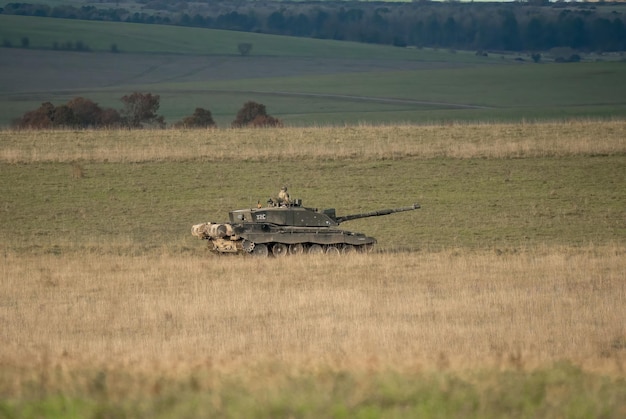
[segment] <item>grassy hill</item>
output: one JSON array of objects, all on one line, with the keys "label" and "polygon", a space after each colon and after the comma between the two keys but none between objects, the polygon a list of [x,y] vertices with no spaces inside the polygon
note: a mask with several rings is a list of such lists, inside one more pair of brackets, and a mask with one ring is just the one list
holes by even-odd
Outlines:
[{"label": "grassy hill", "polygon": [[93,51],[105,52],[110,51],[111,44],[116,44],[120,52],[209,55],[239,55],[237,45],[242,42],[253,43],[252,55],[282,57],[350,58],[355,59],[375,58],[381,60],[400,60],[433,61],[442,60],[455,62],[484,62],[483,58],[468,54],[450,55],[444,52],[389,47],[359,43],[261,34],[230,31],[162,25],[137,24],[121,22],[106,22],[32,17],[9,15],[0,15],[0,39],[11,41],[14,46],[18,46],[22,37],[29,37],[31,48],[43,48],[52,49],[54,41],[61,45],[64,41],[81,41]]},{"label": "grassy hill", "polygon": [[[362,44],[180,27],[104,22],[96,22],[0,15],[0,39],[7,39],[17,47],[22,37],[29,37],[29,49],[1,48],[0,125],[6,125],[13,119],[47,101],[59,105],[76,96],[87,97],[106,107],[121,108],[120,97],[133,91],[143,91],[161,95],[161,112],[171,124],[191,114],[196,107],[210,108],[219,126],[227,128],[244,101],[253,100],[266,104],[269,113],[281,119],[288,125],[299,125],[457,121],[508,121],[574,118],[612,118],[626,115],[624,78],[626,66],[618,62],[587,62],[575,64],[533,64],[528,57],[493,55],[480,58],[471,53],[387,47]],[[52,49],[55,42],[60,45],[68,41],[75,45],[78,40],[92,52],[61,51]],[[253,48],[250,56],[240,56],[236,46],[242,42],[252,43]],[[120,52],[110,53],[113,43]]]}]

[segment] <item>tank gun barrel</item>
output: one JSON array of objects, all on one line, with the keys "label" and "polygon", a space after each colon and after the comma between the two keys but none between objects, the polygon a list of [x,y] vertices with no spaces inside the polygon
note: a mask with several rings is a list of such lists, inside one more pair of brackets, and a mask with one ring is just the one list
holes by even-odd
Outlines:
[{"label": "tank gun barrel", "polygon": [[348,215],[344,216],[336,217],[336,222],[340,224],[341,223],[347,221],[364,218],[387,215],[394,213],[414,210],[420,208],[420,204],[416,203],[410,206],[390,209],[384,209],[365,213]]}]

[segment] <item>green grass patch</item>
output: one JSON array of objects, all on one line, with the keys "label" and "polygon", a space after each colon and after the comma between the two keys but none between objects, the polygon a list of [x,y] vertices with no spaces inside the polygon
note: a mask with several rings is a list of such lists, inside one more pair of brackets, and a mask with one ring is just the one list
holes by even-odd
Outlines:
[{"label": "green grass patch", "polygon": [[[251,377],[255,371],[229,376],[201,368],[188,377],[173,379],[156,376],[143,377],[117,371],[75,372],[76,384],[72,392],[47,393],[43,376],[35,379],[29,388],[23,389],[20,397],[5,399],[0,403],[0,412],[7,417],[42,417],[55,418],[78,417],[147,417],[154,418],[210,416],[215,417],[288,417],[314,418],[323,417],[453,417],[476,418],[521,417],[595,417],[618,418],[625,412],[626,382],[581,371],[567,362],[530,372],[493,370],[470,373],[425,372],[421,373],[338,371],[323,369],[316,372],[288,372],[280,366],[262,372],[262,385]],[[118,391],[125,388],[132,392],[119,399]]]},{"label": "green grass patch", "polygon": [[306,205],[322,208],[336,207],[339,215],[407,205],[417,201],[423,205],[419,211],[354,221],[341,225],[345,229],[364,232],[379,239],[379,249],[437,250],[452,247],[514,249],[547,245],[577,245],[623,243],[626,238],[624,221],[626,204],[621,188],[624,183],[624,156],[509,159],[444,159],[384,161],[329,161],[307,160],[271,162],[174,162],[125,164],[121,163],[82,163],[77,176],[76,163],[4,164],[0,176],[0,194],[3,198],[0,246],[9,251],[55,253],[85,249],[101,252],[141,253],[159,251],[204,253],[204,244],[189,234],[191,224],[209,221],[227,221],[229,210],[252,207],[274,195],[284,182],[290,185],[293,196],[303,198]]},{"label": "green grass patch", "polygon": [[545,65],[491,66],[450,69],[427,69],[401,72],[341,74],[317,76],[211,82],[182,85],[162,86],[163,89],[186,89],[200,95],[203,89],[207,89],[210,95],[221,95],[220,91],[236,93],[267,104],[272,113],[295,125],[310,121],[322,121],[336,123],[347,122],[352,123],[365,121],[418,122],[449,120],[474,120],[495,121],[528,119],[533,120],[558,119],[581,116],[596,117],[618,117],[626,115],[626,86],[620,82],[626,75],[626,66],[622,63],[584,63],[576,65],[549,64]]}]

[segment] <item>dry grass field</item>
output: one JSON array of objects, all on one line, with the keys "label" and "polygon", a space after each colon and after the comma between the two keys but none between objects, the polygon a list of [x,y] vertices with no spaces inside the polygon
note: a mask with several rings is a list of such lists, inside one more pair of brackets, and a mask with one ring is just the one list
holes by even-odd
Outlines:
[{"label": "dry grass field", "polygon": [[[358,127],[270,130],[62,132],[0,132],[0,163],[3,194],[0,252],[0,417],[495,417],[623,417],[626,413],[626,240],[622,189],[626,151],[624,121],[580,122],[544,124]],[[122,173],[136,173],[128,168],[150,162],[140,181],[156,194],[149,203],[154,213],[176,214],[194,200],[176,200],[149,182],[175,182],[161,176],[178,166],[182,177],[198,163],[241,171],[283,163],[277,167],[327,168],[330,174],[349,173],[347,179],[324,185],[337,195],[352,178],[359,184],[358,171],[388,163],[401,169],[433,161],[443,167],[429,176],[457,176],[459,163],[489,162],[471,173],[513,167],[517,171],[543,170],[548,164],[560,171],[560,188],[554,192],[529,179],[515,185],[514,178],[474,184],[488,190],[474,195],[479,213],[489,211],[489,197],[504,183],[518,188],[496,212],[511,238],[522,234],[542,212],[543,200],[532,213],[516,213],[518,203],[548,195],[553,226],[524,246],[467,245],[449,238],[438,247],[335,257],[306,256],[281,259],[218,257],[182,250],[174,231],[158,238],[168,241],[141,252],[132,251],[151,237],[130,235],[131,230],[157,234],[156,221],[137,202],[118,193],[117,199],[136,206],[148,224],[120,211],[113,200],[87,208],[79,219],[129,220],[121,234],[114,235],[103,225],[69,221],[55,191],[69,189],[68,199],[90,192],[75,183],[103,178],[113,191],[122,187],[105,166]],[[31,204],[44,216],[36,222],[64,226],[63,235],[26,234],[18,247],[12,244],[21,223],[28,229]],[[395,170],[367,172],[374,191],[402,192]],[[576,188],[586,193],[591,187],[599,204],[571,212],[570,201]],[[481,232],[472,225],[483,220],[479,214],[462,218],[451,203],[455,226],[471,235]],[[426,242],[454,230],[434,226],[420,228],[420,239]],[[428,207],[421,209],[429,223],[448,222],[450,215]],[[39,239],[58,244],[58,252],[36,250]],[[383,243],[400,230],[380,228]],[[578,231],[594,231],[593,241],[578,237]],[[82,231],[97,245],[87,247],[79,236]],[[48,194],[42,205],[28,193]],[[460,183],[448,192],[465,196]],[[570,165],[583,164],[581,175]],[[252,173],[244,177],[253,189]]]},{"label": "dry grass field", "polygon": [[623,374],[626,303],[626,250],[621,246],[576,249],[540,249],[505,256],[494,252],[451,251],[422,254],[381,254],[338,257],[304,257],[281,260],[232,257],[202,259],[164,255],[157,257],[122,257],[85,255],[78,257],[4,255],[2,273],[3,355],[14,354],[17,363],[27,365],[43,354],[56,362],[88,360],[98,365],[121,363],[142,368],[159,362],[188,368],[210,360],[226,366],[271,360],[314,367],[323,362],[340,367],[413,369],[491,367],[531,368],[566,359],[586,369]]},{"label": "dry grass field", "polygon": [[[624,364],[626,360],[626,249],[622,245],[579,249],[539,249],[517,254],[459,251],[437,253],[288,258],[283,261],[234,258],[199,258],[167,255],[148,257],[108,256],[4,256],[0,276],[3,293],[0,304],[2,322],[0,358],[0,393],[10,401],[65,397],[58,413],[63,417],[68,401],[83,400],[106,406],[128,407],[150,402],[135,413],[150,416],[164,398],[177,407],[192,408],[193,415],[209,412],[223,416],[238,416],[261,412],[272,417],[272,403],[297,416],[332,415],[337,405],[355,413],[381,396],[383,412],[416,412],[431,398],[423,389],[432,385],[444,398],[431,413],[439,417],[451,408],[452,416],[495,416],[502,414],[551,416],[565,414],[576,399],[585,399],[584,414],[617,418],[625,412]],[[493,395],[517,390],[511,386],[529,387],[512,404],[494,405]],[[464,400],[460,407],[449,406],[444,395]],[[168,409],[158,413],[166,418],[177,411]]]},{"label": "dry grass field", "polygon": [[427,159],[439,157],[458,159],[485,158],[512,158],[610,155],[623,154],[626,149],[626,124],[624,120],[602,121],[575,120],[570,122],[512,124],[481,124],[360,126],[268,129],[169,130],[117,131],[0,131],[0,161],[7,163],[66,162],[116,162],[125,163],[198,160],[203,161],[272,161],[313,159],[318,161],[333,160],[388,160],[414,158]]}]

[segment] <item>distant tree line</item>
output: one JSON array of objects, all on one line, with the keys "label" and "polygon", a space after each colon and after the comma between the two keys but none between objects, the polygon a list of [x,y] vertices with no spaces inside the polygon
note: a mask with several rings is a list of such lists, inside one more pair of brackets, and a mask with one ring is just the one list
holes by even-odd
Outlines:
[{"label": "distant tree line", "polygon": [[362,2],[329,1],[325,2],[307,2],[269,1],[257,3],[210,0],[170,2],[162,0],[143,0],[143,12],[132,12],[123,8],[99,8],[92,6],[79,7],[68,5],[51,6],[27,3],[8,3],[2,12],[9,14],[95,20],[119,21],[152,24],[166,24],[350,41],[391,45],[473,50],[535,51],[564,46],[580,50],[605,52],[626,50],[626,28],[624,15],[617,11],[607,12],[607,3],[550,3],[546,0],[510,3],[474,3],[417,1],[410,3]]},{"label": "distant tree line", "polygon": [[[65,104],[56,106],[49,102],[42,103],[39,108],[28,112],[13,121],[13,127],[19,129],[50,129],[63,128],[80,129],[117,128],[140,129],[147,125],[154,128],[165,128],[166,124],[163,116],[157,114],[160,104],[160,96],[149,93],[134,92],[121,98],[123,105],[120,111],[110,108],[101,108],[97,103],[82,97],[75,97]],[[265,105],[250,101],[242,106],[231,125],[233,127],[282,127],[282,121],[267,114]],[[202,108],[196,108],[193,114],[174,124],[177,128],[213,128],[217,126],[210,111]]]},{"label": "distant tree line", "polygon": [[[62,42],[54,41],[52,43],[52,49],[56,50],[75,51],[83,51],[81,52],[91,51],[90,47],[81,40],[75,42],[69,41]],[[25,36],[20,39],[20,44],[19,44],[21,48],[29,48],[30,44],[30,38]],[[4,38],[2,41],[2,46],[8,48],[14,47],[14,45],[9,38]]]},{"label": "distant tree line", "polygon": [[[89,52],[93,50],[83,41],[78,40],[74,42],[72,41],[59,42],[53,40],[51,46],[53,50],[71,51],[84,52]],[[25,36],[21,37],[19,47],[28,49],[30,45],[30,41],[29,37]],[[7,38],[2,39],[2,46],[6,48],[13,48],[14,46],[13,42]],[[116,44],[112,43],[110,46],[110,51],[114,53],[120,52]]]}]

